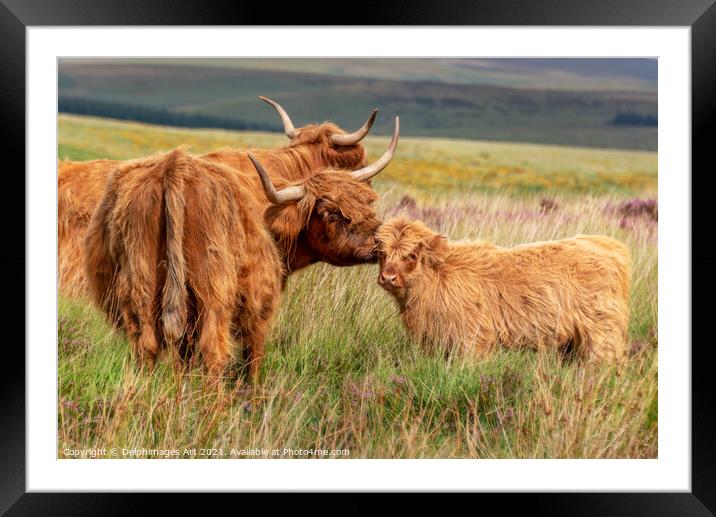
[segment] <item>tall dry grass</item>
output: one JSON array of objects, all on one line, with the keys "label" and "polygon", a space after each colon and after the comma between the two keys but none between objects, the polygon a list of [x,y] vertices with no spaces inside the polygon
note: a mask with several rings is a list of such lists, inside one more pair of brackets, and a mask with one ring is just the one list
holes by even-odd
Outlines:
[{"label": "tall dry grass", "polygon": [[[505,246],[584,233],[606,234],[623,240],[634,255],[629,359],[622,370],[529,351],[501,351],[482,361],[427,356],[406,337],[391,298],[378,287],[376,265],[340,269],[318,264],[291,276],[268,340],[260,384],[256,387],[242,386],[228,398],[203,390],[201,367],[180,373],[166,360],[151,374],[134,367],[125,338],[111,332],[98,313],[83,300],[61,299],[59,314],[58,457],[65,457],[65,448],[100,448],[197,449],[197,457],[243,457],[230,454],[232,449],[296,450],[340,450],[342,456],[378,458],[648,458],[657,456],[657,223],[650,211],[629,211],[625,193],[582,195],[550,193],[529,194],[435,191],[385,182],[378,211],[385,217],[406,212],[455,239],[485,239]],[[648,190],[640,198],[654,197]]]}]

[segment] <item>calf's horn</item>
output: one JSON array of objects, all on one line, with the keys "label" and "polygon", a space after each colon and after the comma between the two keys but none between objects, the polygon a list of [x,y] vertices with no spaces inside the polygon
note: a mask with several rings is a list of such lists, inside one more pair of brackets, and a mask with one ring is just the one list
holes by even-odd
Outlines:
[{"label": "calf's horn", "polygon": [[365,182],[369,180],[380,172],[389,164],[393,157],[398,143],[400,128],[399,121],[399,117],[395,117],[395,126],[393,136],[388,148],[379,159],[365,167],[351,172],[351,176],[358,181]]},{"label": "calf's horn", "polygon": [[260,163],[249,153],[248,157],[251,161],[256,169],[267,197],[273,204],[282,204],[300,200],[304,196],[305,191],[303,186],[293,186],[287,187],[278,191],[275,188],[268,175]]},{"label": "calf's horn", "polygon": [[290,139],[295,138],[296,134],[296,130],[287,112],[283,109],[281,105],[274,101],[268,98],[263,96],[259,96],[260,99],[274,107],[281,119],[284,127],[284,132],[286,136]]},{"label": "calf's horn", "polygon": [[372,112],[367,120],[363,125],[363,126],[354,132],[349,134],[335,134],[331,135],[331,142],[333,145],[344,146],[354,145],[365,137],[373,126],[375,119],[379,110],[376,107]]}]

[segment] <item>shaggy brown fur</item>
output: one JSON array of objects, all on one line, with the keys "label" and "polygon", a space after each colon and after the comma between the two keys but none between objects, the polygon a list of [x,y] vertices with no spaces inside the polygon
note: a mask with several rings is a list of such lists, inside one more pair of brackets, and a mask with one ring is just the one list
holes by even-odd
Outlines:
[{"label": "shaggy brown fur", "polygon": [[[162,346],[176,344],[185,357],[196,333],[198,348],[211,375],[222,373],[232,354],[231,341],[242,342],[251,377],[256,379],[264,352],[264,338],[287,274],[319,260],[340,266],[377,261],[374,234],[379,225],[371,206],[377,196],[367,184],[356,182],[346,170],[323,169],[300,182],[307,192],[299,202],[270,206],[263,189],[255,185],[258,177],[208,159],[189,156],[177,150],[167,155],[117,167],[108,180],[104,195],[90,222],[84,245],[85,270],[93,299],[116,324],[127,331],[137,355],[152,364]],[[279,179],[275,185],[280,188],[290,183]]]},{"label": "shaggy brown fur", "polygon": [[[59,162],[58,169],[58,279],[60,293],[76,297],[85,295],[87,291],[82,265],[82,240],[91,216],[100,201],[110,174],[114,168],[123,163],[129,166],[134,162],[140,163],[147,158],[124,162],[109,160],[100,160],[85,162]],[[343,168],[353,170],[366,164],[365,150],[360,143],[352,146],[333,146],[330,141],[330,135],[346,133],[332,122],[318,125],[309,125],[298,129],[296,137],[284,148],[268,150],[252,150],[251,152],[269,171],[276,185],[292,181],[299,181],[308,177],[318,170],[328,167]],[[239,171],[253,171],[253,166],[247,156],[247,151],[226,149],[203,155],[203,159],[224,164]],[[246,188],[255,190],[257,194],[263,196],[261,185],[255,173],[243,176]]]},{"label": "shaggy brown fur", "polygon": [[429,349],[435,346],[480,354],[498,346],[524,346],[542,349],[571,346],[583,356],[590,359],[621,359],[626,352],[630,274],[629,252],[621,242],[605,236],[581,235],[574,238],[528,244],[507,249],[483,242],[449,243],[445,237],[431,230],[421,222],[398,218],[381,225],[377,237],[380,253],[380,283],[397,301],[404,324],[411,335]]},{"label": "shaggy brown fur", "polygon": [[97,160],[85,162],[59,162],[58,167],[58,281],[60,291],[66,295],[76,297],[84,295],[87,291],[82,264],[81,241],[94,210],[99,203],[109,172],[121,162],[110,160]]}]

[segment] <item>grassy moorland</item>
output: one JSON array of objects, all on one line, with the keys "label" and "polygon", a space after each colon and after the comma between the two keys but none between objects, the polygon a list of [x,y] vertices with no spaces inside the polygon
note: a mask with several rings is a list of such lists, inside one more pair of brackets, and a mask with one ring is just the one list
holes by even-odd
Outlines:
[{"label": "grassy moorland", "polygon": [[[318,264],[295,274],[289,280],[267,344],[267,355],[258,387],[241,386],[227,398],[203,391],[201,367],[177,374],[167,356],[151,374],[134,367],[125,338],[113,332],[86,300],[60,298],[58,320],[58,457],[65,457],[64,448],[99,448],[198,449],[197,457],[209,457],[203,449],[221,449],[223,457],[233,457],[230,449],[291,449],[341,451],[340,456],[380,458],[453,457],[488,458],[648,458],[657,457],[657,228],[655,204],[657,179],[656,154],[467,141],[403,139],[394,162],[373,184],[381,196],[377,210],[385,218],[402,212],[421,219],[454,239],[480,238],[504,245],[590,233],[607,234],[627,242],[634,258],[629,360],[621,370],[528,351],[504,351],[480,362],[428,356],[407,339],[391,299],[377,286],[375,265],[340,269]],[[180,130],[63,116],[59,125],[59,157],[71,159],[128,158],[185,145],[194,153],[229,145],[241,147],[275,146],[285,142],[281,135]],[[387,143],[383,138],[368,138],[369,156],[376,157]]]}]

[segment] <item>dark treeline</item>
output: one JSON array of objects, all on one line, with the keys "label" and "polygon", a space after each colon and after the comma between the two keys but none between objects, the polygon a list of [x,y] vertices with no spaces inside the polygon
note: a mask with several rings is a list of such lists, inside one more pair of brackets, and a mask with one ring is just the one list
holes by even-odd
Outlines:
[{"label": "dark treeline", "polygon": [[94,100],[80,97],[60,96],[58,100],[58,112],[65,113],[87,115],[125,120],[129,120],[153,124],[192,128],[215,128],[239,130],[255,130],[275,132],[279,132],[283,130],[276,125],[230,119],[195,113],[176,112],[160,108],[154,108],[141,105]]},{"label": "dark treeline", "polygon": [[611,125],[624,126],[643,126],[654,127],[658,126],[658,119],[656,116],[627,112],[619,112],[611,121]]}]

